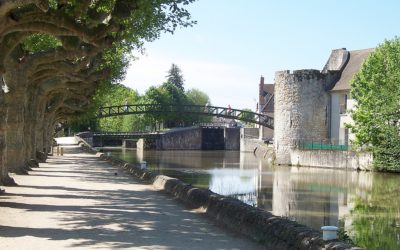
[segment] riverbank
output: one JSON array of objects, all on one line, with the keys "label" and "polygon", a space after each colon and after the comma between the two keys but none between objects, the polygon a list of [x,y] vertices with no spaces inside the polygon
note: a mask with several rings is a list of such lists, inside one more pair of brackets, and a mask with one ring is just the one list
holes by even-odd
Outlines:
[{"label": "riverbank", "polygon": [[361,249],[349,245],[337,240],[335,241],[323,241],[320,232],[295,222],[272,214],[245,204],[235,199],[216,194],[207,189],[197,188],[185,183],[177,179],[153,173],[134,164],[131,164],[119,159],[108,156],[102,155],[100,156],[114,165],[117,165],[129,172],[133,175],[169,193],[190,206],[206,213],[214,221],[225,227],[229,228],[249,237],[259,242],[263,242],[266,249]]},{"label": "riverbank", "polygon": [[36,168],[27,175],[14,175],[19,186],[6,188],[6,193],[0,196],[0,245],[2,249],[112,249],[118,248],[131,249],[263,249],[261,245],[244,238],[237,234],[220,228],[202,214],[190,209],[178,202],[175,198],[158,191],[155,187],[133,178],[117,167],[112,166],[107,162],[101,160],[95,155],[83,152],[75,145],[64,146],[64,156],[50,156],[47,163],[40,164],[40,168]]}]

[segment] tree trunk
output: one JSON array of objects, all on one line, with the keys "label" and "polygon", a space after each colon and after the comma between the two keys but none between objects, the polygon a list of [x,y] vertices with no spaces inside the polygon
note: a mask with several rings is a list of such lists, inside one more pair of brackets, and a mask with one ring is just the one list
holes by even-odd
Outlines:
[{"label": "tree trunk", "polygon": [[31,170],[26,167],[26,163],[25,152],[26,149],[24,129],[25,103],[25,91],[21,91],[19,86],[12,91],[12,96],[6,99],[6,104],[8,107],[9,116],[8,117],[6,129],[7,139],[6,141],[7,145],[7,160],[8,168],[10,172],[14,172],[18,174],[27,174],[27,170]]},{"label": "tree trunk", "polygon": [[0,88],[0,185],[4,185],[7,186],[12,185],[16,185],[15,181],[8,175],[7,161],[7,157],[6,130],[5,130],[7,118],[8,118],[8,110],[6,106],[4,104],[4,97],[5,93]]}]

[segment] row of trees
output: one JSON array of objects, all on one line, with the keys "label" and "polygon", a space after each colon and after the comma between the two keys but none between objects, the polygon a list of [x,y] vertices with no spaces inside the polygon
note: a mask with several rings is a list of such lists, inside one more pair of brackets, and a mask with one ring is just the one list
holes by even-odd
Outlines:
[{"label": "row of trees", "polygon": [[209,96],[205,93],[197,89],[190,89],[185,91],[184,84],[184,79],[180,68],[173,63],[168,72],[165,82],[158,86],[152,86],[146,91],[144,95],[139,95],[137,91],[120,84],[111,85],[106,88],[99,88],[94,98],[96,105],[90,110],[70,122],[74,132],[85,131],[89,126],[92,130],[101,131],[118,131],[122,132],[141,131],[151,128],[154,128],[162,123],[166,127],[173,127],[192,124],[198,122],[211,122],[212,117],[208,116],[192,115],[187,115],[183,116],[175,113],[165,113],[119,116],[97,119],[96,116],[98,108],[104,106],[116,106],[128,104],[159,104],[163,106],[172,104],[177,105],[198,105],[202,106],[211,105]]},{"label": "row of trees", "polygon": [[[37,165],[38,160],[44,160],[52,144],[54,126],[60,122],[64,122],[89,109],[93,103],[93,97],[98,89],[103,91],[122,79],[132,51],[142,49],[144,43],[158,38],[162,32],[173,32],[178,27],[185,27],[193,24],[185,7],[195,0],[82,0],[78,1],[60,0],[2,0],[0,4],[0,178],[0,184],[14,184],[7,172],[24,173],[30,167]],[[133,94],[130,98],[136,98]]]}]

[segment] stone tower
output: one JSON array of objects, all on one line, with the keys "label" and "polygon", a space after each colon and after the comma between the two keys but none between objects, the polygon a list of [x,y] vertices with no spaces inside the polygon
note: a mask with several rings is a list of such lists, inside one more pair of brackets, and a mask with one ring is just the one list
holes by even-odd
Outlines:
[{"label": "stone tower", "polygon": [[328,91],[335,75],[330,73],[322,73],[318,70],[297,70],[292,73],[289,71],[278,71],[275,75],[275,104],[274,111],[275,115],[274,122],[274,144],[277,164],[290,164],[291,150],[296,149],[300,143],[307,141],[320,141],[329,139],[330,96]]}]

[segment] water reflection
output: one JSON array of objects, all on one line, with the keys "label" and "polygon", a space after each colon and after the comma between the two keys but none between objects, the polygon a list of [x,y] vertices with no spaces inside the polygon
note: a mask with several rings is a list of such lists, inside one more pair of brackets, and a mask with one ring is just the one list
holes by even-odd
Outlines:
[{"label": "water reflection", "polygon": [[135,151],[125,150],[112,153],[132,163],[146,161],[151,169],[159,173],[179,178],[186,182],[199,187],[208,188],[214,192],[235,197],[249,204],[271,212],[276,215],[283,216],[319,230],[322,225],[335,225],[344,228],[355,242],[359,245],[371,249],[400,249],[400,175],[325,169],[269,166],[255,157],[250,153],[240,153],[236,151]]}]

